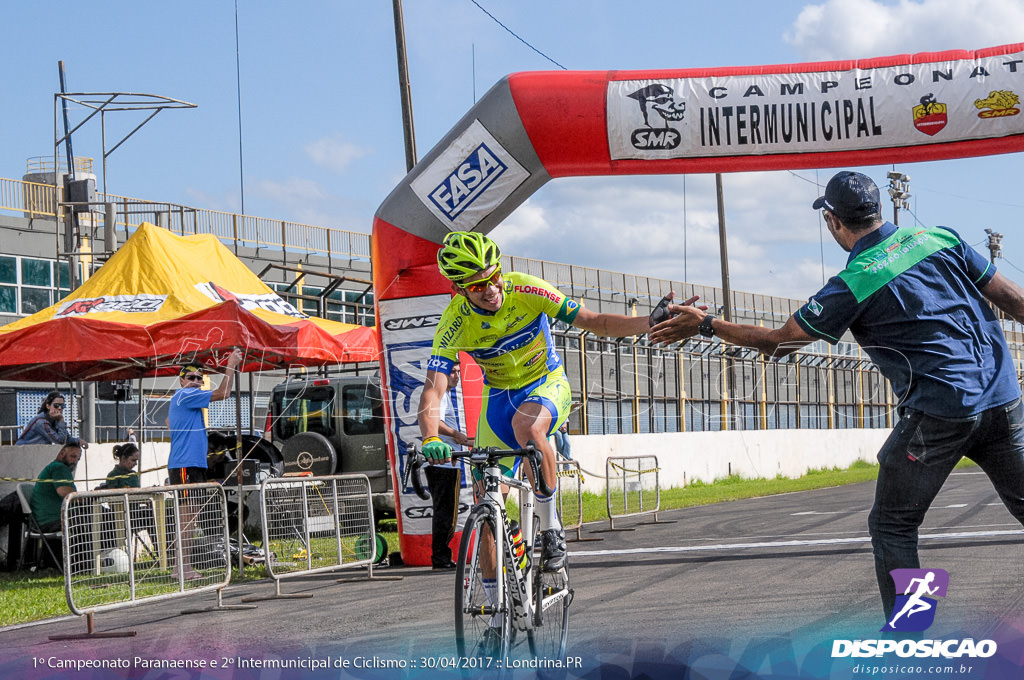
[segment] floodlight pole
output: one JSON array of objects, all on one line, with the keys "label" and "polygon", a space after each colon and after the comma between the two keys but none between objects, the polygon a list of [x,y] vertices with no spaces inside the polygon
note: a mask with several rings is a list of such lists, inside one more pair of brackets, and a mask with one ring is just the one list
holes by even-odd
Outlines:
[{"label": "floodlight pole", "polygon": [[416,151],[414,131],[411,92],[409,80],[405,38],[403,13],[401,0],[393,0],[393,5],[399,80],[402,109],[407,171],[411,171],[416,163]]},{"label": "floodlight pole", "polygon": [[721,269],[723,296],[723,304],[722,319],[731,322],[732,317],[731,291],[728,259],[727,238],[726,229],[723,186],[721,173],[716,173],[716,189],[719,229]]}]

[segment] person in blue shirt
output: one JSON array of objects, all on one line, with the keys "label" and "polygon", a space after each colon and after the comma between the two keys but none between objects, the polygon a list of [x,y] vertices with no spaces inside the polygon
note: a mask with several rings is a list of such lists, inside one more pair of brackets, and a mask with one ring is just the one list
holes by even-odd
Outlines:
[{"label": "person in blue shirt", "polygon": [[896,595],[891,569],[919,567],[918,530],[929,507],[957,462],[965,456],[974,460],[989,477],[1008,510],[1024,524],[1024,411],[1015,368],[1001,325],[989,302],[1017,321],[1024,322],[1024,289],[996,271],[995,267],[948,228],[900,227],[881,219],[878,187],[862,173],[842,171],[831,178],[823,196],[814,201],[835,241],[850,254],[846,268],[831,279],[779,329],[738,324],[719,319],[698,307],[669,306],[677,316],[654,327],[649,336],[653,343],[673,342],[696,334],[754,348],[774,357],[783,356],[817,339],[835,344],[848,330],[890,383],[898,401],[899,421],[877,455],[880,466],[869,523],[878,585],[887,622],[891,617]]},{"label": "person in blue shirt", "polygon": [[[236,349],[228,356],[224,377],[216,389],[209,391],[203,389],[204,367],[196,363],[184,364],[179,371],[180,386],[171,399],[168,415],[171,443],[168,461],[168,475],[171,484],[195,484],[207,481],[207,465],[208,439],[203,411],[211,402],[222,400],[230,396],[236,370],[243,357],[242,353]],[[180,565],[176,565],[173,577],[188,580],[203,578],[191,565],[191,544],[196,510],[186,502],[182,510],[182,559]],[[187,502],[188,494],[186,490],[183,495]]]}]

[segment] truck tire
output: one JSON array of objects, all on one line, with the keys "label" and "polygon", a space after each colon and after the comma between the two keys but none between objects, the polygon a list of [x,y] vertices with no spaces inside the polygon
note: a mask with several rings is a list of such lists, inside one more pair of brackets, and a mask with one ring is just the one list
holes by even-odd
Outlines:
[{"label": "truck tire", "polygon": [[317,432],[304,432],[289,438],[282,447],[282,453],[285,474],[294,473],[310,473],[314,476],[325,476],[334,474],[337,467],[337,455],[334,447],[327,438]]}]

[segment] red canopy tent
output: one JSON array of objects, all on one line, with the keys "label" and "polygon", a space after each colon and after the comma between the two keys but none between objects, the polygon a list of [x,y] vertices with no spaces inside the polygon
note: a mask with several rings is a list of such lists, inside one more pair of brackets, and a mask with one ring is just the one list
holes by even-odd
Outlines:
[{"label": "red canopy tent", "polygon": [[223,354],[240,347],[245,354],[242,372],[299,366],[316,366],[378,360],[381,345],[376,329],[307,316],[278,296],[212,235],[178,236],[151,224],[143,224],[101,269],[60,303],[0,328],[0,379],[35,381],[109,380],[174,374],[181,362],[199,361],[214,369]]}]

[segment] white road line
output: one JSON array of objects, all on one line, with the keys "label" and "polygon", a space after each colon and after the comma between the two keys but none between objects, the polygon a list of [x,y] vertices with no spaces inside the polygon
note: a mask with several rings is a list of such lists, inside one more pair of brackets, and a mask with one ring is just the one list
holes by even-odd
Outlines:
[{"label": "white road line", "polygon": [[[655,547],[612,550],[570,551],[571,557],[640,554],[718,551],[743,549],[799,547],[850,544],[870,542],[870,537],[806,540],[724,544],[700,546]],[[922,541],[929,540],[975,538],[983,538],[1001,536],[1024,535],[1024,530],[1006,530],[1004,531],[955,532],[922,535],[918,538]]]},{"label": "white road line", "polygon": [[[790,513],[790,516],[830,515],[855,514],[861,512],[866,512],[870,509],[866,509],[855,510],[833,511],[805,511]],[[943,509],[952,509],[968,507],[968,504],[951,504],[944,506],[931,506],[928,510]],[[1001,503],[989,503],[988,505],[1004,505]]]}]

